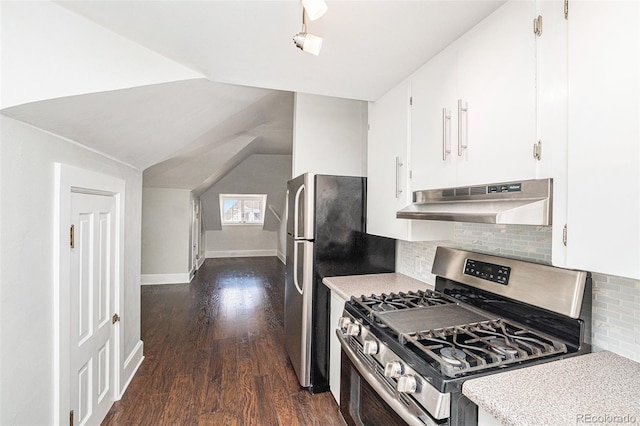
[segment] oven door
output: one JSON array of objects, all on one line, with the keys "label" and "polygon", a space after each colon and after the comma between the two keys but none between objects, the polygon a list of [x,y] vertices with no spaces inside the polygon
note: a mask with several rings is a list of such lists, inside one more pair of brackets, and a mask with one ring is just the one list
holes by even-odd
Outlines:
[{"label": "oven door", "polygon": [[410,398],[398,399],[398,392],[391,387],[386,380],[360,359],[357,354],[349,345],[342,334],[338,330],[337,334],[341,344],[340,410],[343,417],[350,426],[390,425],[442,426],[449,425],[448,419],[437,421],[421,408]]}]

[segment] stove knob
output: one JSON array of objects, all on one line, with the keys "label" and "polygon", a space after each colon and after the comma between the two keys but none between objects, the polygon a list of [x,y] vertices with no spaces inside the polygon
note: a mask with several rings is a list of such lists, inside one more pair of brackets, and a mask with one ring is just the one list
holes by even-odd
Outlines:
[{"label": "stove knob", "polygon": [[368,355],[373,355],[377,354],[379,349],[378,342],[374,340],[366,340],[364,343],[363,348],[363,352]]},{"label": "stove knob", "polygon": [[358,336],[360,333],[360,327],[359,325],[354,323],[350,323],[347,327],[346,334],[350,336]]},{"label": "stove knob", "polygon": [[346,331],[348,326],[352,321],[351,318],[347,317],[341,317],[338,322],[338,326],[342,331]]},{"label": "stove knob", "polygon": [[397,384],[397,390],[401,393],[414,394],[417,388],[417,382],[416,378],[412,375],[404,375],[399,378]]},{"label": "stove knob", "polygon": [[401,376],[403,372],[403,368],[401,363],[398,361],[393,361],[388,363],[387,363],[385,367],[384,376],[392,378],[397,378]]}]

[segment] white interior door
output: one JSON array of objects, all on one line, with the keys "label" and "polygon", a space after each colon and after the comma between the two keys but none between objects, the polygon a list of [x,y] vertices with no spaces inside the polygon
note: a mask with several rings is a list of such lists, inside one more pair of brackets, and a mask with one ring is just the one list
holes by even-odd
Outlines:
[{"label": "white interior door", "polygon": [[196,271],[199,267],[199,242],[200,222],[199,203],[197,200],[193,200],[192,207],[192,222],[191,231],[192,229],[191,237],[192,249],[191,253],[192,263],[192,269]]},{"label": "white interior door", "polygon": [[106,415],[113,402],[115,333],[112,320],[116,273],[115,267],[116,227],[116,204],[114,196],[88,194],[73,192],[71,196],[71,221],[73,228],[73,241],[70,257],[70,383],[69,395],[74,425],[100,424]]}]

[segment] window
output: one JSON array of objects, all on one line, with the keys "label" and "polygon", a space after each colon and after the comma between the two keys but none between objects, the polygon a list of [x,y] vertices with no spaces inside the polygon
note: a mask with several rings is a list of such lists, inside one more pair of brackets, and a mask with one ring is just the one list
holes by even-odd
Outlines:
[{"label": "window", "polygon": [[264,214],[266,206],[267,194],[220,194],[220,199],[221,217],[222,225],[262,225],[264,221]]}]

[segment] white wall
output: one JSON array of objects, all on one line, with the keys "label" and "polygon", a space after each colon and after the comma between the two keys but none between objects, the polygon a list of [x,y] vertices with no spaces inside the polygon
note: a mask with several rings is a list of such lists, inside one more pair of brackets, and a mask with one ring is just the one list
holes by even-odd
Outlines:
[{"label": "white wall", "polygon": [[294,103],[294,123],[292,177],[308,172],[333,175],[366,176],[367,102],[298,93],[296,93]]},{"label": "white wall", "polygon": [[191,270],[191,253],[192,195],[189,189],[143,188],[142,204],[142,284],[156,284],[172,282],[189,282],[189,277]]},{"label": "white wall", "polygon": [[126,359],[140,343],[140,251],[142,179],[141,172],[77,145],[5,117],[0,117],[1,132],[0,157],[0,242],[0,292],[0,375],[1,379],[0,396],[0,425],[47,425],[56,423],[57,419],[53,419],[54,373],[54,322],[53,265],[54,163],[58,162],[121,178],[126,181],[124,261],[124,306],[121,314],[122,342]]},{"label": "white wall", "polygon": [[0,107],[4,108],[29,102],[60,97],[111,90],[172,81],[203,77],[204,76],[142,47],[52,2],[46,1],[1,1],[0,8],[2,35],[1,42],[2,64]]},{"label": "white wall", "polygon": [[227,226],[223,230],[215,231],[206,231],[205,237],[206,243],[206,250],[205,254],[207,258],[226,257],[261,256],[277,256],[277,232],[273,231],[265,231],[259,226]]}]

